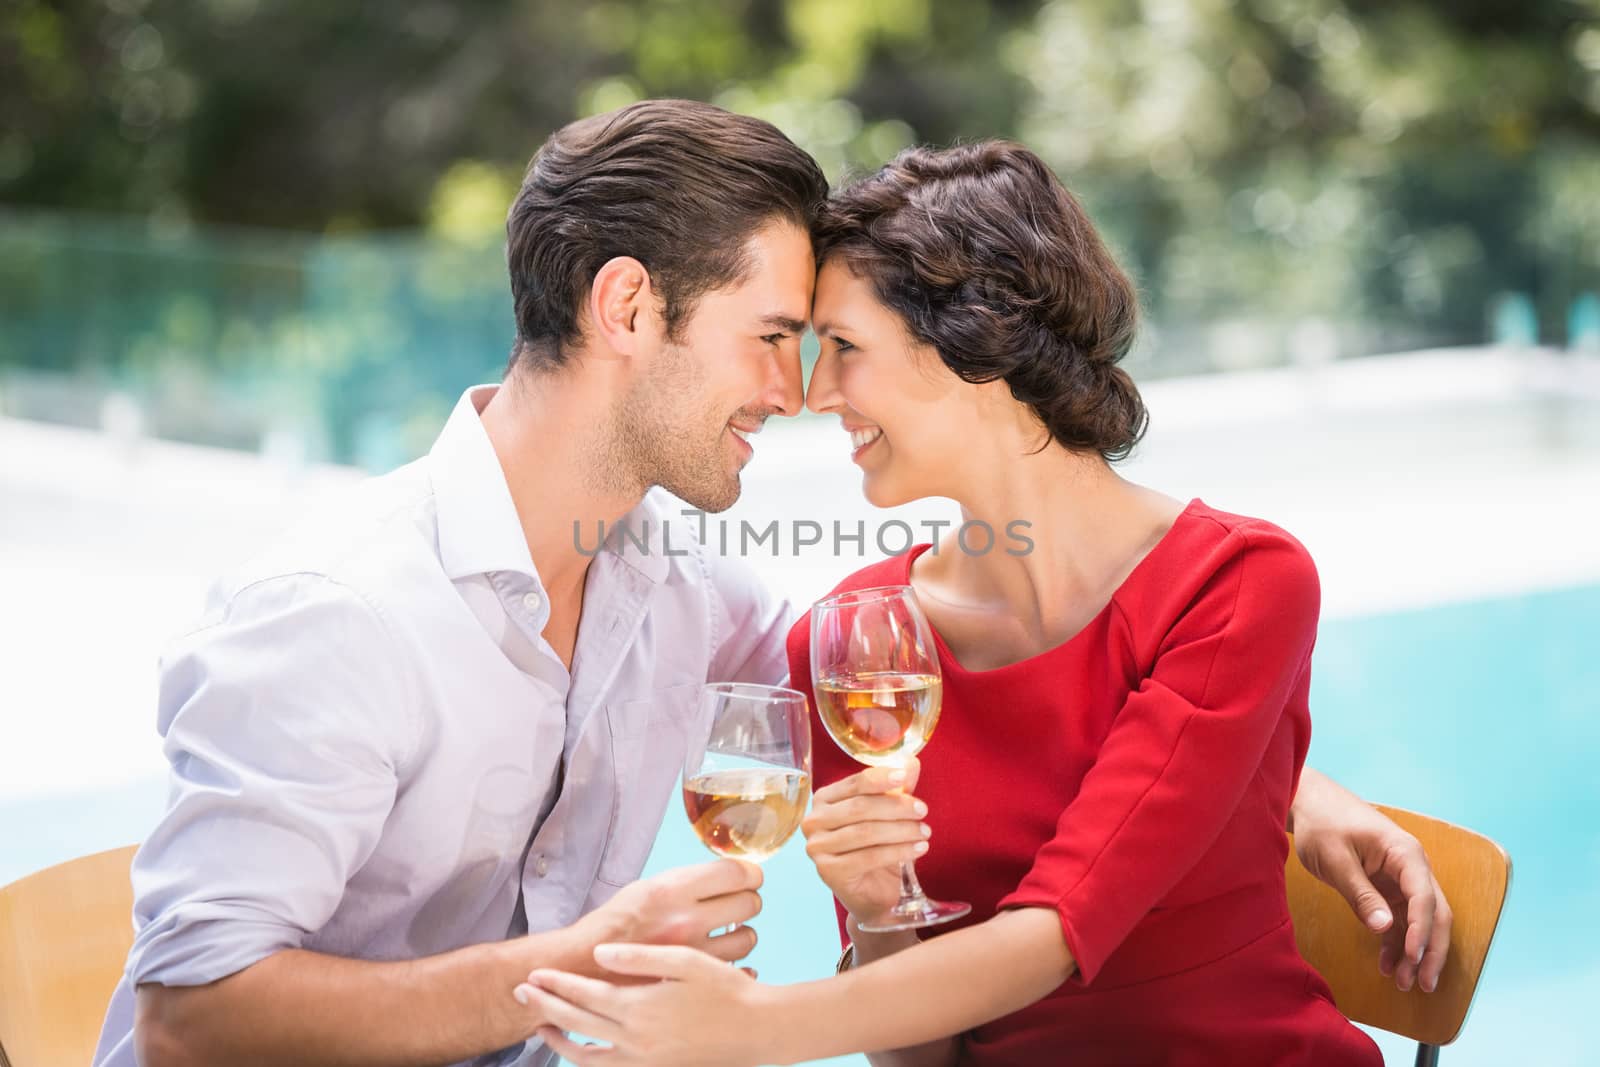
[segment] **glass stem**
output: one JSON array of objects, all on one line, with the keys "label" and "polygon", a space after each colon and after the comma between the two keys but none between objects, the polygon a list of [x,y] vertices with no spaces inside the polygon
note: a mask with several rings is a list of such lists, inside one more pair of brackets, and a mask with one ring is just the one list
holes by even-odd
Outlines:
[{"label": "glass stem", "polygon": [[900,906],[925,900],[925,895],[916,875],[913,861],[903,861],[900,867],[901,893]]}]

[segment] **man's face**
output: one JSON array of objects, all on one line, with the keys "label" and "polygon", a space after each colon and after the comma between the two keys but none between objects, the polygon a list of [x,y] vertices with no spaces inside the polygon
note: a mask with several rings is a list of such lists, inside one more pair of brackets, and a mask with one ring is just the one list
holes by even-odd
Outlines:
[{"label": "man's face", "polygon": [[815,272],[809,234],[790,222],[773,222],[755,233],[748,244],[749,272],[742,283],[705,294],[697,300],[676,341],[668,340],[618,406],[618,427],[623,449],[647,485],[659,485],[701,510],[718,513],[734,505],[740,493],[740,473],[754,453],[744,437],[758,432],[769,414],[796,415],[803,401],[799,346],[810,308]]}]

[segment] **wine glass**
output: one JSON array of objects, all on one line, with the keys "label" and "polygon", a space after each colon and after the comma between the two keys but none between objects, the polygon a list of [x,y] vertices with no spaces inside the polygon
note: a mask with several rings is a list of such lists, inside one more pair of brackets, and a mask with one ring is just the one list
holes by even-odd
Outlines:
[{"label": "wine glass", "polygon": [[810,798],[812,765],[810,729],[805,695],[792,689],[744,683],[717,683],[704,686],[701,694],[700,735],[691,738],[684,765],[683,794],[686,813],[697,836],[714,854],[761,863],[777,852],[801,824]]},{"label": "wine glass", "polygon": [[[862,589],[825,598],[813,607],[811,618],[811,667],[819,714],[830,736],[855,761],[874,766],[901,766],[924,747],[939,721],[942,695],[942,676],[931,629],[909,585]],[[861,931],[884,932],[922,928],[951,921],[971,912],[969,903],[932,901],[921,889],[911,860],[900,865],[901,897],[886,915],[856,922]]]}]

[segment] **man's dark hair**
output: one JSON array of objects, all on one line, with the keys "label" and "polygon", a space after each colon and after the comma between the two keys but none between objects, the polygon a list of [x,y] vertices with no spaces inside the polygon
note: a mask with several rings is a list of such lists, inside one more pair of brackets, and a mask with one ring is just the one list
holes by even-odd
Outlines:
[{"label": "man's dark hair", "polygon": [[537,370],[563,366],[570,345],[580,340],[580,311],[598,269],[611,258],[629,255],[644,264],[662,301],[669,337],[677,332],[700,295],[741,282],[749,269],[748,241],[757,229],[775,220],[787,220],[809,232],[828,194],[827,182],[815,160],[767,122],[697,101],[648,100],[569,124],[552,134],[533,157],[507,220],[507,254],[517,333],[510,364]]},{"label": "man's dark hair", "polygon": [[1137,319],[1137,295],[1078,202],[1036,154],[1013,142],[990,140],[942,149],[910,148],[874,174],[834,195],[814,231],[819,262],[836,259],[873,284],[879,298],[903,319],[912,337],[935,348],[947,368],[970,383],[1004,380],[1015,398],[1031,406],[1055,440],[1070,450],[1098,452],[1109,461],[1126,457],[1144,433],[1148,416],[1136,386],[1118,364],[1133,344]]}]

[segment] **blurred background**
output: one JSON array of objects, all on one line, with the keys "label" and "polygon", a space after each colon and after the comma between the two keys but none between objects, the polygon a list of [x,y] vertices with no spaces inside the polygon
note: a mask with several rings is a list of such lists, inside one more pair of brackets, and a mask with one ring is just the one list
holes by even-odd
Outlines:
[{"label": "blurred background", "polygon": [[[1600,808],[1600,0],[1073,0],[659,0],[325,3],[308,0],[8,0],[0,9],[0,883],[71,855],[139,839],[162,808],[162,758],[153,727],[154,663],[162,643],[197,614],[207,583],[316,501],[423,453],[463,388],[499,376],[513,335],[502,249],[504,216],[530,155],[555,126],[647,96],[690,96],[768,118],[817,156],[834,182],[868,171],[907,145],[1006,135],[1036,148],[1078,194],[1140,284],[1147,324],[1128,366],[1150,399],[1154,427],[1128,473],[1176,495],[1274,519],[1305,540],[1322,568],[1326,615],[1316,662],[1314,763],[1369,797],[1463,822],[1506,843],[1518,873],[1474,1016],[1449,1058],[1455,1064],[1588,1063],[1582,1020],[1600,991],[1600,835],[1589,817]],[[733,520],[883,518],[839,488],[856,477],[834,424],[807,417],[764,434]],[[793,847],[776,861],[758,965],[769,980],[826,973],[831,918]],[[814,554],[754,561],[797,601],[814,598],[863,561]],[[670,812],[655,865],[695,859],[695,844]],[[1392,1063],[1410,1062],[1404,1043],[1385,1042]]]}]

